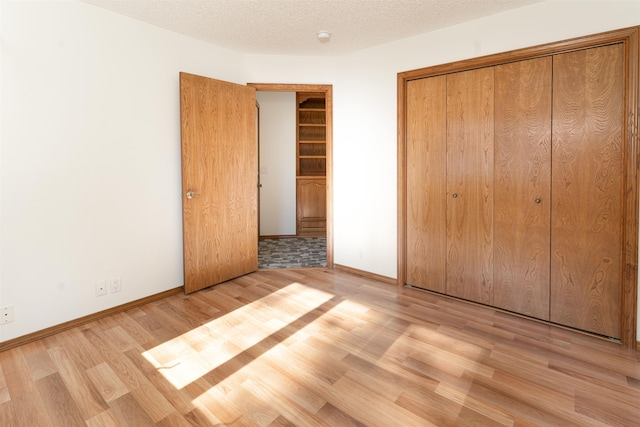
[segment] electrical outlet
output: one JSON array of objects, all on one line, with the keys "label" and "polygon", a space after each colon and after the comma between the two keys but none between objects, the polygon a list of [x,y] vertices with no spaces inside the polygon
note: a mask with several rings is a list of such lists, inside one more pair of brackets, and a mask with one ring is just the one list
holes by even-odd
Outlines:
[{"label": "electrical outlet", "polygon": [[109,292],[112,293],[119,292],[122,290],[121,281],[120,277],[112,277],[109,281]]},{"label": "electrical outlet", "polygon": [[4,324],[9,323],[14,321],[14,309],[13,305],[9,305],[0,308],[0,324]]},{"label": "electrical outlet", "polygon": [[98,297],[103,296],[107,294],[107,290],[106,281],[102,280],[95,283],[95,296]]}]

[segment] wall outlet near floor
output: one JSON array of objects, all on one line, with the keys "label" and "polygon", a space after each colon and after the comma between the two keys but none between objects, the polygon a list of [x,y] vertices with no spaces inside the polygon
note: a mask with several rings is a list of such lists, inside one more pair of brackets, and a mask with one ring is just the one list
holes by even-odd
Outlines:
[{"label": "wall outlet near floor", "polygon": [[109,292],[111,293],[120,292],[122,289],[122,285],[120,277],[112,277],[109,281]]},{"label": "wall outlet near floor", "polygon": [[95,283],[95,296],[98,297],[103,296],[107,294],[107,285],[105,280],[103,280]]},{"label": "wall outlet near floor", "polygon": [[14,321],[14,306],[12,305],[7,305],[9,306],[0,307],[0,324],[4,324],[9,323]]}]

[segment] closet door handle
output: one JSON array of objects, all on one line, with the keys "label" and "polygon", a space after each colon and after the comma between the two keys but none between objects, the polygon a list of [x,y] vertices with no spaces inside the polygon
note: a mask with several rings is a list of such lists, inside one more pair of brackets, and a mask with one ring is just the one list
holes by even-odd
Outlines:
[{"label": "closet door handle", "polygon": [[457,198],[458,196],[458,194],[457,193],[453,193],[452,196],[453,198]]},{"label": "closet door handle", "polygon": [[192,198],[199,196],[199,195],[192,191],[188,191],[186,194],[186,198],[189,199],[194,199]]},{"label": "closet door handle", "polygon": [[541,199],[540,198],[536,198],[535,201],[536,204],[540,204],[541,203]]}]

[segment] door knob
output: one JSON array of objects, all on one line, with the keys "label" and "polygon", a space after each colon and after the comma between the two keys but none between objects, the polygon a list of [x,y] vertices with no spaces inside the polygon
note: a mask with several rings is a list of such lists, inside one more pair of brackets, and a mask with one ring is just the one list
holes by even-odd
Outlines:
[{"label": "door knob", "polygon": [[458,194],[457,193],[453,193],[452,196],[453,198],[457,198],[458,196]]},{"label": "door knob", "polygon": [[192,191],[188,191],[186,194],[186,198],[189,199],[194,199],[192,198],[199,196],[199,195]]},{"label": "door knob", "polygon": [[536,198],[535,201],[536,204],[540,204],[541,203],[541,199],[540,198]]}]

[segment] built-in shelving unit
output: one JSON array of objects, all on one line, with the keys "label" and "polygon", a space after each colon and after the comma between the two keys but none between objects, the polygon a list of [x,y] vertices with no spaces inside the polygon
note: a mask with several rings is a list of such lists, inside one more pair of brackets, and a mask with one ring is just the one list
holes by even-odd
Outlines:
[{"label": "built-in shelving unit", "polygon": [[324,93],[305,93],[299,92],[297,96],[297,136],[296,147],[297,201],[297,234],[305,236],[324,236],[326,232],[326,142],[327,135],[326,122],[326,101]]},{"label": "built-in shelving unit", "polygon": [[297,177],[326,177],[326,109],[324,93],[297,93],[298,107],[297,125],[298,129],[297,140]]}]

